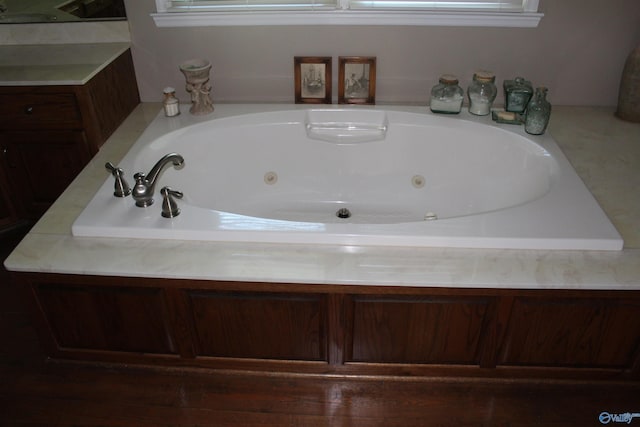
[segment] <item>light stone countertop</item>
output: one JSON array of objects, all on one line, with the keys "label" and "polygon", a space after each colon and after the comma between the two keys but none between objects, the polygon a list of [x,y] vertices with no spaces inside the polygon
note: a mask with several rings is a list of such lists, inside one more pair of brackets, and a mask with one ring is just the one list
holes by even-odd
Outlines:
[{"label": "light stone countertop", "polygon": [[363,285],[432,286],[481,288],[640,290],[640,125],[622,121],[614,117],[612,108],[554,107],[550,131],[625,240],[625,249],[621,251],[552,251],[382,247],[228,243],[106,238],[80,238],[71,236],[71,225],[109,174],[104,168],[105,161],[118,162],[161,109],[160,104],[144,103],[139,106],[104,145],[98,154],[25,238],[5,262],[8,269],[14,271],[145,277]]},{"label": "light stone countertop", "polygon": [[35,45],[0,45],[0,86],[83,85],[100,71],[130,47],[130,43],[113,43],[59,44]]},{"label": "light stone countertop", "polygon": [[57,20],[53,22],[59,22],[63,20],[70,21],[80,20],[82,19],[60,9],[61,6],[65,6],[70,1],[52,0],[31,0],[27,1],[23,0],[5,0],[5,4],[8,10],[3,14],[11,17],[12,15],[31,14],[41,14],[55,17]]}]

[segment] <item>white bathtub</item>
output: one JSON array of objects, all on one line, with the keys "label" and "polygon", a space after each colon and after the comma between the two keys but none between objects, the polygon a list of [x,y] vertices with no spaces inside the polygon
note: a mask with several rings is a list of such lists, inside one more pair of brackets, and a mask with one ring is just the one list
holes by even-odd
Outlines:
[{"label": "white bathtub", "polygon": [[[176,151],[186,159],[181,170],[168,166],[160,176],[153,206],[138,209],[131,198],[113,197],[113,179],[105,169],[105,182],[72,226],[74,236],[129,238],[355,245],[534,249],[620,250],[624,242],[550,136],[530,137],[519,126],[494,124],[488,117],[479,118],[464,114],[454,117],[433,115],[424,108],[369,108],[217,105],[214,115],[200,119],[185,113],[172,119],[159,115],[119,164],[132,186],[134,172],[147,172],[165,154]],[[183,192],[180,215],[172,219],[162,218],[160,190],[164,185]]]}]

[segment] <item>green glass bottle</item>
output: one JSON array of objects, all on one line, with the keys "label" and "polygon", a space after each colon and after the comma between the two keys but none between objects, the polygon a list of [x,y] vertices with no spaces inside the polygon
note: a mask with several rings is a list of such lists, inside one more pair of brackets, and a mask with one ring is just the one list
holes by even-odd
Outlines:
[{"label": "green glass bottle", "polygon": [[505,95],[505,111],[523,114],[533,94],[533,89],[530,81],[525,80],[523,77],[517,77],[513,80],[505,80],[503,84]]},{"label": "green glass bottle", "polygon": [[540,135],[545,132],[549,122],[551,111],[551,104],[547,101],[546,97],[548,90],[546,87],[537,87],[533,96],[527,107],[525,122],[525,131],[530,134],[536,135]]}]

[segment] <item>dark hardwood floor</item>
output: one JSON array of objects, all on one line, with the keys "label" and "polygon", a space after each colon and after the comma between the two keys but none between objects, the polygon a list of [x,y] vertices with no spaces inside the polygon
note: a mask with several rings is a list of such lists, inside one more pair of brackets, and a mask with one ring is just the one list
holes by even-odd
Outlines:
[{"label": "dark hardwood floor", "polygon": [[[420,380],[329,378],[228,373],[199,370],[162,370],[142,367],[98,366],[45,360],[27,316],[5,270],[0,267],[0,426],[260,426],[264,427],[317,426],[599,426],[599,413],[640,413],[640,385],[594,384],[560,382],[532,384],[486,381],[463,382],[452,379],[424,379]],[[0,256],[3,261],[24,233],[24,229],[0,237]],[[640,425],[640,418],[633,418],[630,425]]]}]

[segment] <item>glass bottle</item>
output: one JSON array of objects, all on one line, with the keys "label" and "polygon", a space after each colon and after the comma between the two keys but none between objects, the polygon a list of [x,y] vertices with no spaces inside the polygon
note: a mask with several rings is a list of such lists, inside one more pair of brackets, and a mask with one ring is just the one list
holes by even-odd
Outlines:
[{"label": "glass bottle", "polygon": [[485,71],[479,71],[474,73],[473,80],[468,89],[469,103],[469,112],[476,115],[487,115],[490,113],[493,102],[497,95],[497,89],[495,83],[495,76],[493,73]]},{"label": "glass bottle", "polygon": [[505,80],[503,84],[505,95],[505,110],[509,112],[522,113],[524,112],[533,94],[533,89],[531,83],[522,77],[517,77],[513,80]]},{"label": "glass bottle", "polygon": [[175,95],[175,89],[171,87],[166,87],[163,92],[164,94],[163,105],[165,116],[170,117],[176,116],[180,114],[179,106],[179,102]]},{"label": "glass bottle", "polygon": [[545,132],[550,119],[551,109],[551,104],[545,99],[548,91],[547,87],[537,87],[533,96],[527,107],[525,122],[525,131],[530,134],[536,135],[540,135]]},{"label": "glass bottle", "polygon": [[433,113],[455,114],[460,113],[464,96],[464,90],[459,86],[457,76],[446,74],[441,76],[440,76],[438,84],[431,89],[430,108]]}]

